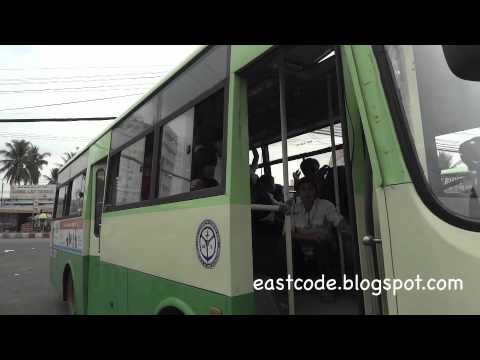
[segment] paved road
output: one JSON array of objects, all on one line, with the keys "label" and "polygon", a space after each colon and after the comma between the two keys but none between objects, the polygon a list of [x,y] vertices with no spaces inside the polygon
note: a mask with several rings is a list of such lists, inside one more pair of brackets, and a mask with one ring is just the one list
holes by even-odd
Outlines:
[{"label": "paved road", "polygon": [[27,314],[42,315],[66,314],[67,310],[66,305],[58,298],[54,289],[50,284],[49,277],[49,239],[0,239],[0,315],[12,314],[17,315]]}]

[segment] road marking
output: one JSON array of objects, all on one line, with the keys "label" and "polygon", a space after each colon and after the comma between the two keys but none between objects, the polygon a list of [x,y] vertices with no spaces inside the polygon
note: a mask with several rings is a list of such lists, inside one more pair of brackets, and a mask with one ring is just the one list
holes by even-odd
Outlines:
[{"label": "road marking", "polygon": [[4,250],[4,253],[15,252],[15,250]]}]

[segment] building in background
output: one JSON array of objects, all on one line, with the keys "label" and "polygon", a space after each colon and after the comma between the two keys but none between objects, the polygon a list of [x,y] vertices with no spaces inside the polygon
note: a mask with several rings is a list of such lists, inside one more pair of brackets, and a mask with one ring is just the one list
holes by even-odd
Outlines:
[{"label": "building in background", "polygon": [[30,185],[20,186],[10,185],[10,194],[8,199],[2,199],[0,206],[0,232],[10,231],[11,232],[31,232],[33,229],[33,218],[41,213],[46,214],[45,217],[50,217],[53,212],[54,200],[55,199],[56,185]]}]

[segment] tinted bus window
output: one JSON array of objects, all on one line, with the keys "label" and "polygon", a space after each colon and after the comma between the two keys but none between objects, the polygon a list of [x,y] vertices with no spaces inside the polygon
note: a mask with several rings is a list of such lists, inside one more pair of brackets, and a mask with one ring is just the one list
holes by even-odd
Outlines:
[{"label": "tinted bus window", "polygon": [[121,122],[112,132],[112,138],[111,149],[114,150],[119,148],[126,143],[143,132],[152,127],[153,123],[159,117],[157,116],[158,110],[158,96],[156,95],[145,103],[138,109]]},{"label": "tinted bus window", "polygon": [[105,171],[102,169],[96,171],[96,182],[95,186],[96,190],[95,197],[95,214],[94,233],[97,238],[100,234],[101,218],[102,213],[103,199],[104,193],[105,175]]},{"label": "tinted bus window", "polygon": [[72,183],[70,201],[68,214],[71,216],[80,216],[82,213],[84,196],[85,188],[85,175],[81,174],[74,179]]},{"label": "tinted bus window", "polygon": [[163,127],[163,133],[161,147],[159,170],[159,197],[163,197],[176,194],[190,191],[192,151],[193,139],[193,125],[194,109],[192,108],[176,118]]},{"label": "tinted bus window", "polygon": [[63,216],[63,212],[66,194],[67,186],[65,185],[59,189],[57,203],[56,207],[55,218],[60,218]]},{"label": "tinted bus window", "polygon": [[163,127],[159,163],[158,190],[158,197],[162,197],[219,186],[223,183],[224,174],[223,147],[224,90],[222,89],[168,123]]},{"label": "tinted bus window", "polygon": [[160,113],[160,119],[164,119],[175,112],[190,101],[192,101],[206,91],[222,81],[227,77],[228,62],[227,58],[228,50],[228,46],[223,45],[221,46],[216,46],[211,49],[196,62],[178,76],[159,93]]},{"label": "tinted bus window", "polygon": [[122,150],[121,152],[112,157],[110,161],[108,195],[108,205],[112,205],[116,206],[134,203],[149,199],[151,178],[153,147],[153,133],[143,138]]}]

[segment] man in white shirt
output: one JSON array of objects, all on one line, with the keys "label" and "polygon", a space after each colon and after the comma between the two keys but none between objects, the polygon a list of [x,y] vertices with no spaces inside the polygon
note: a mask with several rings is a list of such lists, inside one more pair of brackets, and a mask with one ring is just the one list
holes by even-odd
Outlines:
[{"label": "man in white shirt", "polygon": [[316,194],[315,184],[308,178],[303,178],[299,180],[297,189],[299,197],[293,207],[292,216],[292,226],[293,238],[304,240],[321,241],[328,234],[327,230],[329,226],[342,229],[348,227],[341,214],[337,210],[334,204],[327,200],[323,199],[315,198]]},{"label": "man in white shirt", "polygon": [[299,198],[294,205],[292,209],[292,237],[297,255],[302,247],[306,247],[313,248],[317,259],[317,263],[320,271],[326,271],[333,260],[330,255],[334,252],[331,250],[336,247],[335,235],[334,228],[338,228],[343,231],[348,230],[348,226],[342,216],[337,210],[334,204],[327,200],[316,198],[316,190],[314,181],[309,178],[303,178],[298,181],[297,186]]}]

